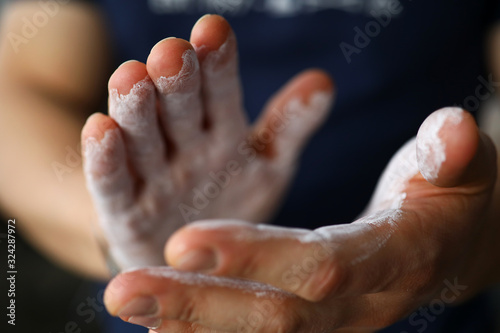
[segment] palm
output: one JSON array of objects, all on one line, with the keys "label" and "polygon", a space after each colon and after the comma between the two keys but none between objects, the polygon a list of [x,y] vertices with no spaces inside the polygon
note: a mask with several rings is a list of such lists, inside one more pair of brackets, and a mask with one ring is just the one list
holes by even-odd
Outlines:
[{"label": "palm", "polygon": [[[85,166],[88,185],[113,256],[120,267],[127,267],[164,264],[163,248],[168,237],[175,231],[190,221],[211,218],[242,219],[258,223],[267,221],[276,209],[293,174],[298,156],[307,139],[323,121],[330,107],[332,96],[332,85],[328,76],[318,71],[308,71],[298,76],[270,102],[255,125],[250,127],[244,116],[237,67],[236,41],[231,31],[220,26],[228,24],[221,17],[212,16],[197,25],[210,25],[215,34],[226,35],[224,44],[208,54],[204,43],[210,44],[213,34],[196,36],[196,26],[191,41],[197,50],[188,42],[178,39],[163,40],[154,47],[146,65],[136,62],[129,62],[121,66],[110,79],[109,118],[98,114],[90,118],[83,132],[86,162]],[[101,128],[101,139],[94,133],[96,128]]]}]

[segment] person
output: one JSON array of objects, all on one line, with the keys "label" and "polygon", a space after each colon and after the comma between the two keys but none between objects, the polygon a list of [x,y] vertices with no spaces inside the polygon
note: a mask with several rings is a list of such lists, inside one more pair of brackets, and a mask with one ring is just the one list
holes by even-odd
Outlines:
[{"label": "person", "polygon": [[[128,321],[161,331],[280,331],[291,332],[370,331],[390,325],[409,315],[391,331],[451,330],[460,332],[488,330],[490,321],[480,297],[459,308],[443,308],[469,299],[499,281],[497,242],[499,214],[496,158],[493,143],[477,128],[471,115],[458,108],[434,109],[457,104],[476,112],[479,103],[498,85],[484,69],[482,38],[493,31],[489,40],[492,71],[497,72],[495,14],[497,5],[491,1],[466,1],[451,5],[420,2],[372,1],[346,3],[342,11],[329,1],[224,2],[234,30],[219,16],[205,16],[195,24],[189,42],[179,39],[161,40],[166,35],[182,36],[210,2],[137,1],[102,2],[120,60],[145,59],[152,44],[159,40],[145,63],[135,61],[122,64],[110,78],[109,115],[91,115],[83,131],[86,180],[114,262],[122,269],[164,265],[163,248],[170,235],[165,251],[170,267],[157,267],[125,272],[110,282],[105,299],[108,310]],[[50,257],[88,276],[104,276],[106,270],[89,223],[92,204],[85,190],[82,171],[71,146],[86,115],[99,107],[109,62],[110,42],[104,37],[105,26],[94,6],[76,3],[48,2],[21,2],[8,8],[3,23],[2,68],[3,134],[15,143],[15,150],[4,140],[0,149],[13,158],[2,164],[2,206],[26,221],[23,233]],[[245,106],[251,121],[257,120],[259,106],[284,80],[305,67],[321,67],[333,73],[338,91],[334,109],[328,115],[335,88],[327,73],[308,69],[297,76],[273,97],[254,126],[249,126],[243,112],[239,83],[235,34],[239,36],[242,81],[246,94]],[[380,173],[382,177],[371,201],[364,211]],[[217,219],[182,227],[188,220]],[[266,227],[249,223],[272,222],[283,227]],[[304,143],[322,125],[303,153]],[[404,144],[383,173],[391,155]],[[26,210],[26,192],[32,204]],[[425,118],[416,140],[412,138]],[[284,192],[288,196],[277,211]],[[53,242],[56,230],[61,242]],[[40,153],[28,154],[34,146]]]}]

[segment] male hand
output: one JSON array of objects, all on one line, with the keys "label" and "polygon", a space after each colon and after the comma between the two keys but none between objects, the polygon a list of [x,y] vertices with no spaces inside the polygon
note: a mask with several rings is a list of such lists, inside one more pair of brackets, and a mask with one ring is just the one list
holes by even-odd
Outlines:
[{"label": "male hand", "polygon": [[221,16],[207,15],[198,21],[193,29],[190,42],[175,38],[161,41],[153,48],[146,64],[135,61],[124,63],[110,78],[109,116],[95,114],[89,118],[82,134],[85,161],[84,168],[88,186],[113,258],[121,268],[165,265],[162,253],[166,241],[172,233],[192,220],[215,218],[243,219],[257,223],[266,222],[276,209],[295,170],[298,156],[307,139],[325,119],[333,100],[332,83],[329,76],[318,70],[310,70],[298,75],[271,100],[255,125],[250,126],[244,116],[238,71],[236,39],[228,23]]},{"label": "male hand", "polygon": [[471,115],[459,109],[449,108],[434,112],[423,124],[416,139],[410,141],[397,153],[382,176],[373,198],[363,217],[348,225],[327,226],[313,231],[261,226],[240,222],[217,224],[209,221],[192,224],[176,232],[168,242],[165,255],[172,268],[150,268],[124,273],[113,280],[106,291],[105,302],[110,313],[130,322],[152,328],[157,332],[363,332],[385,327],[401,319],[420,306],[437,299],[446,304],[461,302],[499,279],[498,274],[500,219],[492,214],[494,206],[492,196],[497,171],[495,149],[490,140],[478,130]]}]

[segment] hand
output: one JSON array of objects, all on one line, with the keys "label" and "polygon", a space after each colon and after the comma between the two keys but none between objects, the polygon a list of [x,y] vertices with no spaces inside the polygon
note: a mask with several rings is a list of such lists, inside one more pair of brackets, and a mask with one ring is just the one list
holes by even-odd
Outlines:
[{"label": "hand", "polygon": [[416,139],[410,141],[395,156],[382,176],[365,216],[351,224],[324,227],[313,231],[251,225],[247,223],[215,224],[207,222],[191,224],[173,235],[166,248],[166,258],[174,268],[150,268],[121,274],[110,283],[105,295],[105,303],[110,313],[128,321],[152,328],[158,332],[365,332],[388,326],[436,298],[446,304],[463,301],[491,283],[498,260],[499,222],[489,216],[496,171],[495,150],[490,140],[478,130],[471,115],[458,109],[443,109],[432,114],[423,124]]},{"label": "hand", "polygon": [[191,43],[180,39],[167,39],[160,42],[152,49],[146,65],[135,61],[124,63],[110,78],[109,116],[95,114],[89,118],[82,134],[85,162],[84,166],[87,183],[101,224],[110,247],[112,256],[121,268],[126,268],[165,264],[162,253],[166,240],[176,230],[195,219],[222,218],[242,219],[255,222],[266,222],[276,209],[295,170],[298,155],[308,138],[324,120],[330,108],[333,96],[331,79],[321,71],[311,70],[298,75],[271,100],[255,125],[250,127],[244,115],[237,66],[237,50],[235,37],[228,23],[221,16],[209,15],[199,20],[192,30]]}]

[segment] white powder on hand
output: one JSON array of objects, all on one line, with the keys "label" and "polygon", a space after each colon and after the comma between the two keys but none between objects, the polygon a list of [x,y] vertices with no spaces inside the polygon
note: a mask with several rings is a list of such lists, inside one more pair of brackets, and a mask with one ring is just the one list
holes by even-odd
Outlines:
[{"label": "white powder on hand", "polygon": [[439,110],[430,116],[422,125],[417,136],[417,153],[419,169],[423,177],[430,182],[434,182],[438,177],[442,165],[446,160],[446,143],[441,139],[440,134],[441,130],[446,122],[456,125],[460,123],[463,119],[464,113],[463,109],[450,107]]}]

